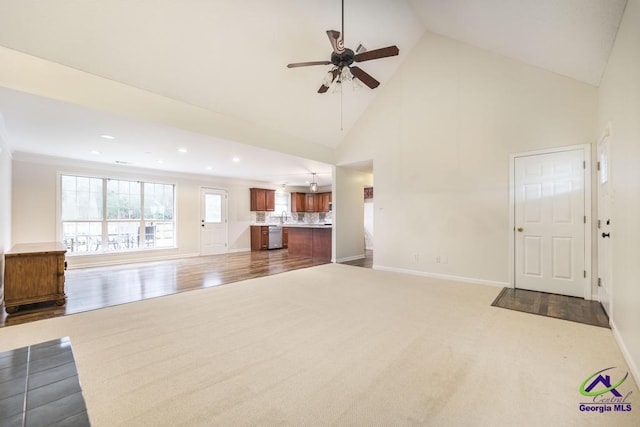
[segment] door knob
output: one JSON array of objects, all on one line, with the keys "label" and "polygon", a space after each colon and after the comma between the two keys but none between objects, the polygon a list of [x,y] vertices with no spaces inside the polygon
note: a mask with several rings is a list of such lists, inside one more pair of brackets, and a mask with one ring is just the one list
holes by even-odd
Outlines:
[{"label": "door knob", "polygon": [[604,238],[608,238],[610,237],[610,233],[604,233],[604,232],[600,235]]},{"label": "door knob", "polygon": [[517,230],[519,232],[523,232],[523,228],[522,227],[518,227]]}]

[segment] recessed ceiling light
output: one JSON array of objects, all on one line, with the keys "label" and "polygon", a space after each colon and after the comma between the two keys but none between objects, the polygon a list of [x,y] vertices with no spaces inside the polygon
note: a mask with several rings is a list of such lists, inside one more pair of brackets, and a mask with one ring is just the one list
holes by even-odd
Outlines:
[{"label": "recessed ceiling light", "polygon": [[177,151],[181,153],[187,153],[187,149],[185,148],[179,148]]},{"label": "recessed ceiling light", "polygon": [[236,156],[237,157],[233,157],[232,160],[232,161],[237,163],[238,162],[240,161],[240,158]]},{"label": "recessed ceiling light", "polygon": [[210,171],[210,170],[214,169],[210,166],[209,165],[206,169]]},{"label": "recessed ceiling light", "polygon": [[115,137],[111,135],[105,134],[99,136],[102,138],[111,140],[115,139]]},{"label": "recessed ceiling light", "polygon": [[101,153],[101,152],[96,150],[92,150],[91,153],[91,154],[96,155],[100,155]]},{"label": "recessed ceiling light", "polygon": [[164,162],[164,161],[160,159],[156,162],[159,164],[163,164]]}]

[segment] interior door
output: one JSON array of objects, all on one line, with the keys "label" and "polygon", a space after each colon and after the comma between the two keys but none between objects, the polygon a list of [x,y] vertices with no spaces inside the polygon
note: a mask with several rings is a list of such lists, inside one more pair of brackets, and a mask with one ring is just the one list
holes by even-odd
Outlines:
[{"label": "interior door", "polygon": [[200,223],[201,235],[200,241],[201,243],[200,254],[205,255],[218,254],[227,252],[227,241],[228,237],[227,224],[227,195],[225,190],[203,188],[201,191],[201,225]]},{"label": "interior door", "polygon": [[551,293],[581,297],[585,297],[585,232],[584,228],[585,216],[585,187],[584,150],[572,150],[526,156],[516,157],[514,167],[515,189],[515,287]]},{"label": "interior door", "polygon": [[611,297],[611,249],[610,236],[612,226],[610,216],[611,203],[610,180],[610,145],[609,136],[605,136],[598,144],[597,148],[598,154],[598,231],[597,241],[598,255],[598,296],[600,301],[608,316],[611,317],[611,307],[610,303]]}]

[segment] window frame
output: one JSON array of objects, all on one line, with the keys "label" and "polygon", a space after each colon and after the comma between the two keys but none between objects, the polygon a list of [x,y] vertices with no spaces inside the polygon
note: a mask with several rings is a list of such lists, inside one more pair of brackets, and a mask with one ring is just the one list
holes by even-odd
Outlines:
[{"label": "window frame", "polygon": [[[154,251],[178,248],[177,211],[178,185],[174,182],[170,182],[154,179],[147,179],[126,175],[115,174],[111,175],[100,175],[80,172],[58,171],[56,179],[56,235],[58,241],[63,241],[64,233],[63,222],[78,223],[100,223],[102,228],[101,241],[107,236],[107,245],[101,245],[100,250],[90,251],[68,251],[67,256],[98,256],[113,255],[143,251]],[[103,180],[102,202],[103,206],[102,219],[98,220],[62,220],[62,176],[84,177]],[[159,223],[172,223],[173,235],[173,244],[166,246],[155,246],[147,247],[142,240],[138,241],[137,247],[119,248],[117,250],[109,249],[108,232],[110,224],[122,223],[120,222],[135,222],[139,224],[140,229],[138,238],[144,239],[144,231],[148,222]],[[140,184],[140,219],[109,219],[107,209],[107,195],[108,191],[107,184],[109,180],[132,181]],[[156,184],[172,186],[173,193],[172,220],[166,220],[146,219],[144,209],[144,183],[151,184]]]}]

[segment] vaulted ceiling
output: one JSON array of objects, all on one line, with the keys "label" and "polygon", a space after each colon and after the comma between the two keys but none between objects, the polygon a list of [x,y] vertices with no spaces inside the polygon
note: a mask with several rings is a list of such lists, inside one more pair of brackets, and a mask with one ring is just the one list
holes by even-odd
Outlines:
[{"label": "vaulted ceiling", "polygon": [[[286,63],[329,59],[331,48],[325,30],[341,28],[340,0],[250,0],[180,1],[134,0],[58,1],[22,0],[18,2],[4,0],[0,2],[0,46],[157,94],[237,120],[256,129],[273,130],[311,144],[336,148],[379,91],[366,88],[323,94],[316,93],[329,66],[288,69]],[[627,0],[345,0],[345,45],[354,49],[360,44],[369,50],[394,44],[400,48],[400,56],[361,63],[361,67],[385,85],[426,30],[437,33],[597,86],[598,86]],[[80,139],[73,145],[73,105],[51,104],[61,117],[53,130],[43,102],[40,114],[27,118],[37,98],[15,102],[15,92],[0,92],[0,109],[15,150],[46,153],[52,139],[58,138],[57,144],[69,144],[66,156],[95,160]],[[118,156],[144,167],[158,167],[156,157],[169,154],[156,153],[150,161],[148,141],[162,133],[151,124],[137,124],[136,131],[141,145],[137,149],[134,137],[127,140],[126,153],[116,150],[103,160],[111,162]],[[236,142],[210,136],[193,139],[193,151],[203,148],[199,161]],[[286,181],[286,166],[280,165],[282,173],[261,178],[270,181]],[[161,168],[183,170],[195,167],[185,162]],[[320,166],[298,162],[295,173]],[[149,139],[139,136],[148,125]],[[247,170],[247,178],[260,178]],[[91,120],[100,120],[97,114],[90,113]],[[187,134],[171,136],[188,140]],[[208,163],[196,165],[199,172]],[[109,132],[101,127],[96,134]],[[229,173],[220,165],[220,174]],[[69,106],[69,114],[61,113]]]}]

